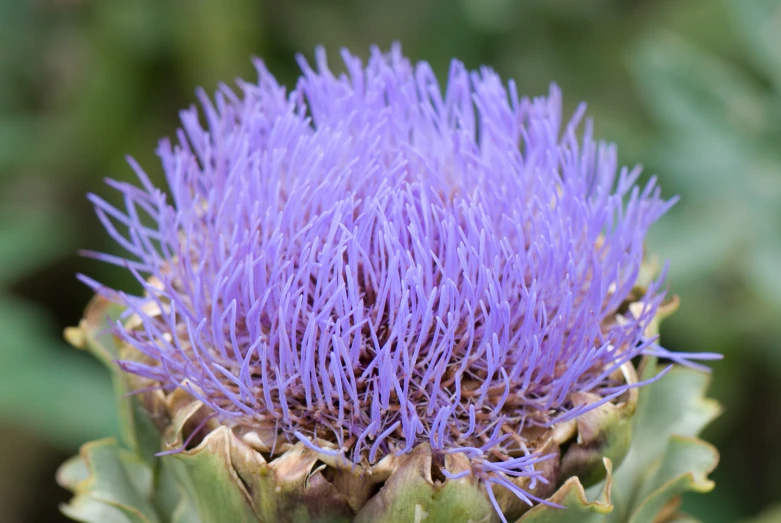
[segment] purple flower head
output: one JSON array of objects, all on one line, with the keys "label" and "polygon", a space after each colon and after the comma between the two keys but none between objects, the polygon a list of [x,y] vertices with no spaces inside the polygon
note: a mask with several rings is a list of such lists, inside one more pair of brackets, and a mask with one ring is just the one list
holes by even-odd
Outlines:
[{"label": "purple flower head", "polygon": [[107,231],[129,253],[127,258],[96,256],[129,269],[144,286],[143,296],[131,296],[83,279],[141,320],[116,324],[116,334],[148,357],[144,362],[122,361],[125,370],[192,393],[227,425],[266,429],[356,464],[373,463],[389,454],[404,454],[425,441],[437,452],[463,452],[487,482],[508,486],[506,476],[539,478],[534,465],[543,458],[526,445],[523,431],[569,419],[596,405],[574,407],[572,392],[592,392],[609,401],[630,386],[613,378],[621,365],[642,354],[670,355],[644,334],[664,296],[657,280],[648,287],[640,313],[618,313],[639,275],[646,231],[674,202],[662,200],[654,180],[636,187],[640,169],[618,168],[615,146],[593,141],[590,120],[578,131],[586,106],[564,121],[559,90],[553,85],[547,97],[520,98],[512,81],[505,86],[490,68],[472,72],[454,60],[443,90],[426,62],[411,64],[395,46],[388,55],[374,49],[367,64],[343,51],[347,74],[335,75],[327,68],[324,50],[318,50],[314,69],[301,57],[302,76],[289,94],[258,61],[259,82],[238,84],[238,93],[223,85],[212,100],[201,91],[202,117],[194,107],[182,112],[176,144],[163,139],[158,151],[171,192],[159,191],[131,159],[141,186],[107,181],[125,197],[123,210],[90,196]]}]

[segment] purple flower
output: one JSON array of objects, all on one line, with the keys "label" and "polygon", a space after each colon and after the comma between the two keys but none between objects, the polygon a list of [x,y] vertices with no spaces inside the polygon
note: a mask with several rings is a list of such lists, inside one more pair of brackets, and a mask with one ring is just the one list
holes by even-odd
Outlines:
[{"label": "purple flower", "polygon": [[[653,178],[642,188],[636,185],[641,169],[618,168],[615,146],[593,141],[591,121],[577,134],[586,107],[582,104],[570,120],[563,120],[560,91],[552,85],[548,97],[520,98],[512,81],[505,85],[488,67],[472,73],[454,60],[443,91],[427,62],[412,65],[395,46],[387,56],[374,48],[367,65],[343,51],[347,74],[332,74],[320,48],[314,70],[301,58],[302,76],[289,94],[258,61],[259,82],[238,84],[238,93],[222,85],[213,100],[200,90],[204,124],[194,106],[182,113],[176,144],[163,139],[158,151],[171,192],[157,189],[132,159],[141,187],[108,180],[125,199],[121,210],[93,195],[89,196],[109,234],[129,253],[126,259],[100,253],[95,256],[130,270],[145,288],[142,297],[113,291],[83,276],[96,291],[120,303],[140,321],[116,323],[116,334],[149,358],[120,363],[126,371],[159,381],[165,389],[181,387],[206,404],[225,425],[274,429],[289,439],[359,464],[410,451],[425,441],[437,452],[463,452],[484,481],[511,487],[505,476],[541,478],[534,465],[543,459],[520,434],[532,427],[549,427],[621,395],[630,385],[614,380],[616,369],[641,354],[661,355],[685,362],[690,355],[669,354],[645,334],[664,296],[657,280],[644,293],[642,310],[632,314],[619,311],[639,276],[646,231],[674,202],[663,200]],[[570,397],[575,392],[597,393],[603,401],[576,408]]]}]

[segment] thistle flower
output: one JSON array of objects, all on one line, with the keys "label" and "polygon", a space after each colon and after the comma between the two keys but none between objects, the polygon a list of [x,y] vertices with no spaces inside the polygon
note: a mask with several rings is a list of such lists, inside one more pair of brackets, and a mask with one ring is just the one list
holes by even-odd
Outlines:
[{"label": "thistle flower", "polygon": [[[120,209],[91,194],[99,219],[128,256],[92,255],[130,270],[144,288],[140,297],[113,290],[82,276],[96,292],[125,309],[112,331],[124,347],[119,364],[143,393],[155,392],[169,425],[182,410],[172,396],[196,402],[188,440],[181,436],[166,452],[184,452],[218,432],[272,462],[317,457],[346,501],[330,517],[380,512],[395,502],[392,485],[410,456],[424,455],[439,484],[465,482],[483,497],[475,514],[505,519],[536,503],[557,505],[547,498],[570,475],[589,476],[607,455],[619,463],[628,446],[628,432],[622,428],[614,449],[601,445],[596,454],[580,443],[590,436],[604,443],[632,413],[636,388],[656,378],[636,379],[632,360],[640,356],[660,356],[690,365],[691,354],[670,353],[658,345],[654,325],[665,299],[661,278],[644,275],[644,236],[676,199],[663,200],[654,178],[638,187],[639,169],[618,168],[615,146],[594,141],[584,104],[565,120],[559,90],[553,85],[547,97],[520,98],[512,81],[505,84],[488,67],[472,73],[455,60],[442,89],[428,63],[411,64],[395,46],[388,55],[373,49],[367,64],[343,51],[346,74],[332,74],[319,48],[314,69],[300,57],[303,74],[289,94],[258,61],[259,82],[220,87],[213,101],[200,90],[204,124],[195,107],[182,112],[176,144],[163,139],[158,149],[170,192],[158,189],[132,159],[140,186],[107,180],[125,199]],[[377,495],[345,477],[386,486]]]}]

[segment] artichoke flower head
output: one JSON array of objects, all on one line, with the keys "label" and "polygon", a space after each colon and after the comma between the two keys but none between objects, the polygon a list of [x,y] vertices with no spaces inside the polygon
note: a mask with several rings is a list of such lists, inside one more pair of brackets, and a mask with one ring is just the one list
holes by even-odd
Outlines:
[{"label": "artichoke flower head", "polygon": [[[107,181],[125,200],[120,209],[91,194],[100,221],[128,255],[92,254],[131,272],[144,289],[136,296],[81,277],[98,295],[81,326],[66,333],[74,345],[87,346],[112,365],[125,408],[128,435],[122,449],[108,442],[90,444],[61,470],[60,481],[78,493],[65,512],[80,521],[93,521],[82,498],[102,501],[121,481],[101,493],[85,485],[112,453],[133,494],[112,494],[110,508],[130,521],[233,522],[379,522],[556,521],[611,512],[611,475],[632,448],[634,415],[645,389],[663,384],[655,363],[658,357],[691,367],[693,354],[672,353],[658,345],[657,322],[674,305],[644,252],[645,232],[675,201],[662,199],[654,179],[639,187],[640,169],[619,168],[615,146],[594,141],[584,105],[564,119],[560,91],[553,85],[547,97],[523,98],[487,67],[472,73],[455,60],[443,88],[426,62],[411,64],[396,45],[387,55],[374,48],[366,65],[344,51],[345,74],[332,74],[320,48],[314,68],[301,58],[302,76],[289,92],[257,61],[258,82],[221,87],[213,99],[199,91],[201,109],[183,110],[175,143],[164,139],[158,148],[169,191],[160,191],[131,159],[139,185]],[[583,488],[592,485],[601,492],[590,499]]]}]

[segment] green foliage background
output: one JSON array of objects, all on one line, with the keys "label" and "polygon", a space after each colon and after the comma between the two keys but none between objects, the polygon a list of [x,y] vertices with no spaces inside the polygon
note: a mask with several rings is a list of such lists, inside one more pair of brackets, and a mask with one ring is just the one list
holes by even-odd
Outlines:
[{"label": "green foliage background", "polygon": [[254,77],[250,56],[263,57],[281,81],[290,84],[296,76],[295,52],[311,55],[315,44],[325,44],[336,63],[336,50],[343,45],[364,56],[371,42],[386,48],[397,39],[412,59],[427,59],[441,76],[454,55],[473,68],[488,63],[528,94],[543,94],[551,80],[562,86],[569,109],[587,99],[599,136],[618,142],[623,163],[644,162],[648,173],[659,173],[666,195],[681,194],[682,202],[654,229],[650,248],[672,262],[669,283],[682,300],[681,309],[662,326],[664,344],[673,349],[721,351],[727,358],[715,365],[713,395],[725,405],[725,413],[705,434],[723,453],[714,494],[686,498],[685,508],[707,522],[781,521],[776,502],[781,501],[781,216],[781,0],[336,0],[0,0],[0,487],[0,520],[9,523],[62,521],[56,506],[69,495],[54,484],[54,468],[82,442],[117,431],[108,377],[100,365],[61,342],[61,328],[77,323],[90,293],[73,278],[80,271],[113,285],[132,286],[120,271],[76,256],[77,249],[113,250],[83,195],[90,190],[109,196],[101,178],[132,179],[123,157],[132,154],[159,181],[161,174],[154,153],[158,138],[175,132],[178,110],[194,102],[196,85],[213,91],[218,81]]}]

